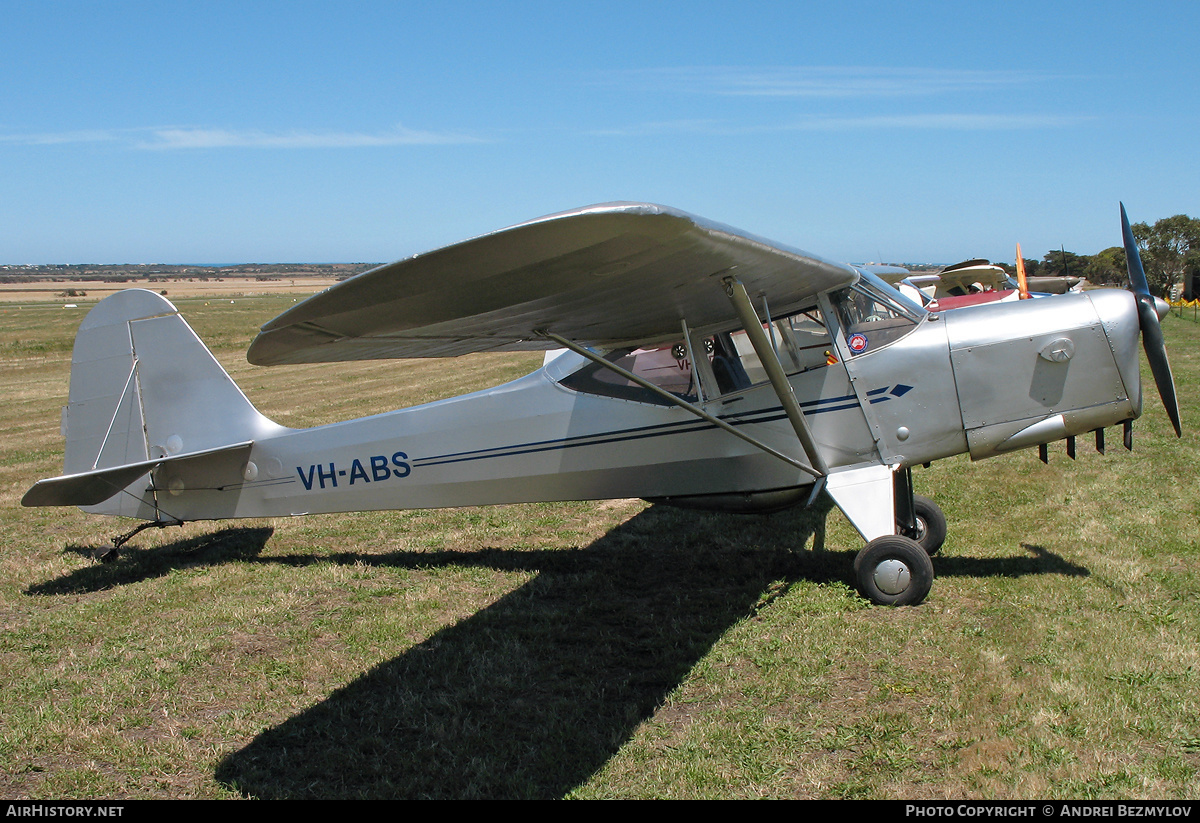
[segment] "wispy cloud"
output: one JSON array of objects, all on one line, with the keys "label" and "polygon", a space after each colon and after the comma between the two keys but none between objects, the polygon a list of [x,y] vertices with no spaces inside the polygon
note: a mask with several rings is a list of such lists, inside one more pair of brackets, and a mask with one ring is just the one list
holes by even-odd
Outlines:
[{"label": "wispy cloud", "polygon": [[122,140],[121,132],[109,130],[80,130],[75,131],[52,133],[28,133],[8,134],[0,133],[0,143],[4,143],[24,145],[56,145],[78,143],[113,142]]},{"label": "wispy cloud", "polygon": [[589,131],[593,136],[649,136],[669,134],[700,134],[734,136],[770,133],[808,131],[815,132],[901,130],[988,131],[1052,129],[1079,126],[1095,118],[1069,115],[924,113],[926,114],[845,116],[809,115],[769,124],[734,123],[711,119],[660,121]]},{"label": "wispy cloud", "polygon": [[86,130],[51,133],[0,134],[0,143],[27,145],[57,145],[108,142],[143,150],[173,150],[239,148],[288,149],[324,149],[477,143],[484,142],[481,138],[456,133],[417,130],[398,125],[390,130],[378,132],[360,132],[297,130],[282,131],[248,130],[195,127],[160,127],[136,129]]},{"label": "wispy cloud", "polygon": [[391,146],[456,144],[482,142],[479,138],[451,133],[416,130],[398,126],[386,132],[348,132],[295,130],[283,132],[202,128],[166,128],[153,130],[150,136],[136,144],[138,148],[150,149],[275,148],[289,149],[381,147]]},{"label": "wispy cloud", "polygon": [[789,67],[674,67],[605,72],[600,78],[603,83],[639,87],[644,90],[713,95],[788,98],[844,98],[926,96],[1008,87],[1047,79],[1031,72],[992,70],[955,70],[922,68],[793,66]]},{"label": "wispy cloud", "polygon": [[1092,119],[1085,116],[1021,114],[928,114],[861,116],[817,116],[809,117],[778,126],[776,130],[797,130],[824,131],[891,129],[925,129],[970,131],[1019,130],[1069,127],[1079,125]]},{"label": "wispy cloud", "polygon": [[585,132],[592,136],[649,136],[667,134],[720,134],[747,133],[744,127],[731,127],[722,121],[709,118],[697,118],[647,122],[630,126],[592,129]]},{"label": "wispy cloud", "polygon": [[[714,117],[709,116],[644,122],[628,126],[592,130],[592,134],[606,136],[644,136],[671,134],[745,135],[792,131],[930,130],[955,131],[991,131],[1049,129],[1077,126],[1096,118],[1082,115],[1005,112],[997,113],[964,113],[960,110],[966,97],[972,109],[986,108],[986,101],[1018,87],[1062,81],[1063,77],[1013,70],[959,70],[897,67],[815,66],[760,67],[692,66],[605,72],[598,76],[600,84],[618,86],[626,92],[667,93],[682,97],[728,98],[791,101],[799,106],[772,106],[756,110],[739,109],[737,116]],[[1004,101],[997,108],[1005,109],[1012,104]]]}]

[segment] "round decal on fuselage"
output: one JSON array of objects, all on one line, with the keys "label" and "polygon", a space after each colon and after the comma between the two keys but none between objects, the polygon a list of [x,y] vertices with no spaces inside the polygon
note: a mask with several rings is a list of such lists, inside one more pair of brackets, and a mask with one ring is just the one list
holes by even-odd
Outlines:
[{"label": "round decal on fuselage", "polygon": [[866,350],[868,346],[868,341],[866,336],[860,333],[857,333],[850,336],[848,340],[848,346],[853,353],[860,353]]}]

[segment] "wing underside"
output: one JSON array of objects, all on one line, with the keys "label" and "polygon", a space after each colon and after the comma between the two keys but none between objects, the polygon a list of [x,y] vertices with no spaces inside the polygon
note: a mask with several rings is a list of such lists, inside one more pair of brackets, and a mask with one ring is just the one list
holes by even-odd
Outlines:
[{"label": "wing underside", "polygon": [[667,207],[638,203],[612,203],[552,215],[368,271],[316,295],[264,325],[247,353],[249,361],[261,365],[457,355],[478,351],[546,350],[557,346],[538,334],[546,330],[586,346],[601,348],[659,343],[679,338],[682,319],[693,329],[737,325],[722,280],[735,275],[752,296],[764,298],[776,315],[798,306],[819,292],[854,282],[857,271]]}]

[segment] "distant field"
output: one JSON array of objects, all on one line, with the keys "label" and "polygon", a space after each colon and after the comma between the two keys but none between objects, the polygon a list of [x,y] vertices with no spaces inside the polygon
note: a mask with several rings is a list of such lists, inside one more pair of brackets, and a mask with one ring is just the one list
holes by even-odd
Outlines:
[{"label": "distant field", "polygon": [[[1200,325],[1168,315],[1165,331],[1180,395],[1185,436],[1176,440],[1146,374],[1147,402],[1129,454],[1111,430],[1106,457],[1081,440],[1075,462],[1053,445],[1048,466],[1029,451],[980,462],[947,459],[915,474],[917,488],[944,507],[951,529],[929,600],[915,609],[870,608],[852,589],[852,561],[862,542],[837,511],[829,515],[826,551],[811,551],[814,512],[741,517],[674,510],[634,500],[320,516],[188,525],[138,535],[112,564],[94,562],[92,552],[132,525],[65,509],[22,509],[18,501],[33,481],[62,471],[59,409],[66,399],[72,339],[84,310],[26,298],[0,309],[0,520],[7,538],[0,574],[0,798],[337,798],[1195,798],[1200,795],[1200,453]],[[538,366],[539,355],[477,355],[456,360],[257,368],[245,363],[245,349],[260,325],[319,286],[307,282],[294,293],[225,298],[159,282],[258,408],[283,424],[306,427],[447,396],[509,380]]]},{"label": "distant field", "polygon": [[[28,283],[0,283],[0,302],[25,302],[58,301],[80,305],[91,304],[114,292],[128,288],[143,288],[166,293],[168,297],[231,296],[255,296],[305,293],[314,293],[338,282],[335,278],[313,277],[288,277],[275,280],[259,280],[248,277],[215,280],[179,279],[131,281],[120,283],[108,283],[73,280],[43,281]],[[73,291],[77,296],[69,295]]]}]

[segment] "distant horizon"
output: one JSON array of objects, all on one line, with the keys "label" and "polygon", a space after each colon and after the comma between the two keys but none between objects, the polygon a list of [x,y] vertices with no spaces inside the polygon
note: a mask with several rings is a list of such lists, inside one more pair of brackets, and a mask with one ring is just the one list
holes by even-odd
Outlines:
[{"label": "distant horizon", "polygon": [[140,263],[126,262],[114,263],[92,262],[66,263],[50,263],[0,264],[0,270],[14,268],[90,267],[143,267],[162,266],[216,268],[227,268],[245,266],[355,266],[366,265],[373,266],[386,265],[389,261],[376,262],[364,261],[251,261],[228,263],[200,263],[194,262],[176,263],[159,261],[151,263]]},{"label": "distant horizon", "polygon": [[[363,266],[376,267],[398,262],[406,258],[397,260],[373,262],[363,261],[253,261],[215,264],[209,263],[172,263],[159,261],[154,263],[100,263],[96,262],[78,263],[6,264],[0,263],[0,271],[12,269],[70,267],[143,267],[164,266],[218,269],[251,266]],[[902,266],[950,266],[965,261],[956,261],[952,263],[932,262],[846,261],[837,261],[856,266],[879,265]],[[988,261],[997,264],[1007,261]]]}]

